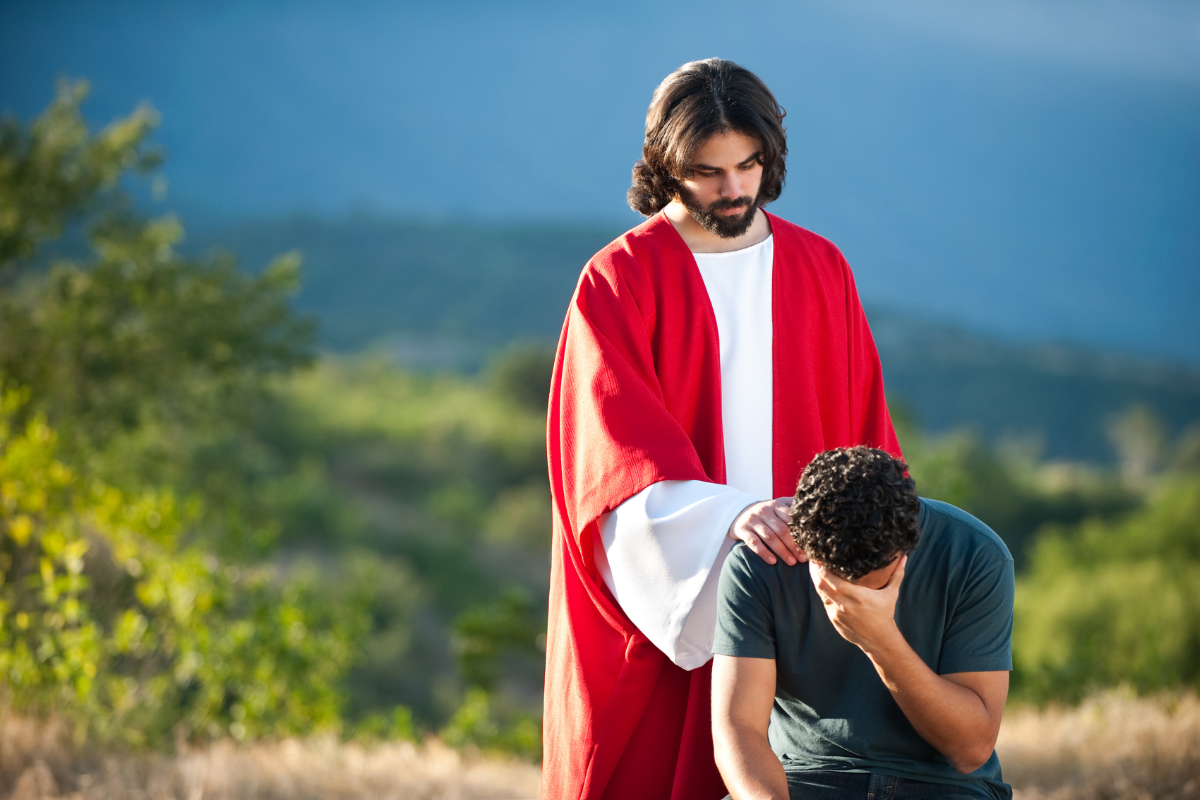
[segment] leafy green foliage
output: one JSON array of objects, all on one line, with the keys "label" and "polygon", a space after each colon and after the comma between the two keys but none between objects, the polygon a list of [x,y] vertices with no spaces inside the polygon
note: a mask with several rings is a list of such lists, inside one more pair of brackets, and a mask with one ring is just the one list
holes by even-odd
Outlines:
[{"label": "leafy green foliage", "polygon": [[[316,570],[258,564],[278,529],[268,510],[288,471],[253,433],[278,404],[270,382],[309,361],[312,324],[291,312],[287,297],[297,284],[298,257],[285,255],[258,277],[241,273],[230,258],[185,259],[174,250],[183,230],[175,219],[146,220],[131,212],[120,182],[131,169],[149,170],[158,159],[145,141],[156,117],[146,108],[92,135],[78,111],[87,87],[63,84],[53,105],[27,129],[10,119],[0,126],[0,388],[8,387],[0,414],[0,673],[16,707],[70,716],[82,734],[158,745],[177,735],[246,737],[338,728],[343,700],[340,686],[364,630],[367,581],[324,579]],[[89,255],[78,261],[37,262],[38,249],[70,229],[85,231]]]},{"label": "leafy green foliage", "polygon": [[403,741],[419,741],[419,733],[411,709],[403,705],[397,705],[390,715],[376,712],[359,721],[355,727],[355,738],[361,741],[371,742],[380,740]]},{"label": "leafy green foliage", "polygon": [[1169,476],[1154,492],[1147,506],[1117,521],[1088,520],[1076,526],[1051,526],[1037,540],[1028,570],[1018,581],[1016,631],[1014,635],[1014,691],[1036,700],[1056,699],[1077,700],[1096,688],[1125,682],[1142,691],[1185,685],[1200,686],[1200,549],[1200,473]]},{"label": "leafy green foliage", "polygon": [[[298,284],[298,255],[283,255],[256,278],[240,272],[231,258],[186,259],[174,250],[184,233],[178,221],[169,217],[149,222],[132,213],[118,183],[129,168],[150,169],[157,161],[144,141],[156,119],[146,108],[92,136],[79,113],[86,86],[64,84],[52,106],[25,131],[12,119],[0,125],[0,191],[5,201],[0,273],[21,278],[0,290],[0,373],[7,385],[25,386],[31,393],[26,413],[42,413],[59,434],[64,458],[126,489],[139,492],[163,484],[207,498],[206,515],[192,531],[208,534],[221,552],[235,555],[261,552],[276,532],[253,492],[257,444],[249,436],[255,414],[271,414],[270,377],[309,363],[313,323],[292,313],[287,298]],[[57,261],[46,271],[29,269],[38,246],[73,223],[86,230],[90,256],[79,262]]]},{"label": "leafy green foliage", "polygon": [[1110,473],[1066,465],[1044,465],[1017,444],[1004,448],[989,448],[967,430],[938,437],[927,436],[917,429],[899,405],[893,414],[900,443],[921,496],[942,500],[972,513],[995,530],[1010,548],[1019,570],[1025,566],[1028,549],[1035,541],[1042,526],[1049,523],[1074,524],[1086,518],[1113,519],[1139,506],[1142,495]]},{"label": "leafy green foliage", "polygon": [[555,350],[542,345],[528,344],[511,346],[493,362],[488,375],[489,382],[500,395],[535,411],[544,411],[548,404],[550,385],[555,356]]},{"label": "leafy green foliage", "polygon": [[437,730],[457,713],[470,686],[487,690],[490,704],[536,708],[544,664],[538,638],[544,629],[550,524],[544,450],[544,402],[535,408],[513,396],[493,376],[506,370],[500,362],[478,379],[406,372],[378,359],[326,359],[286,384],[286,410],[278,430],[269,435],[276,448],[307,466],[304,491],[279,495],[278,518],[284,521],[282,545],[326,549],[345,559],[370,553],[380,577],[371,607],[371,629],[349,678],[349,715],[357,729],[380,729],[379,710],[401,705],[412,710],[416,725]]},{"label": "leafy green foliage", "polygon": [[181,534],[200,509],[180,506],[169,492],[131,497],[98,479],[81,477],[55,457],[55,432],[36,416],[18,431],[11,424],[21,398],[10,390],[0,409],[0,616],[0,672],[18,707],[69,714],[82,732],[136,743],[165,741],[171,729],[198,736],[283,734],[337,727],[340,700],[335,683],[348,664],[361,626],[361,597],[326,598],[311,579],[296,578],[278,587],[269,570],[220,569],[218,562],[201,550],[180,546]]},{"label": "leafy green foliage", "polygon": [[441,739],[453,746],[473,745],[481,749],[511,753],[532,760],[540,758],[542,750],[540,718],[517,710],[502,710],[497,708],[492,696],[480,688],[468,690],[465,700],[448,723],[440,732]]},{"label": "leafy green foliage", "polygon": [[31,258],[44,241],[58,237],[73,220],[101,205],[128,170],[149,171],[159,164],[160,155],[145,145],[146,134],[157,124],[157,113],[144,106],[125,119],[117,120],[93,137],[78,110],[88,91],[87,83],[62,81],[52,105],[27,130],[15,118],[0,119],[0,281],[11,278],[20,263]]},{"label": "leafy green foliage", "polygon": [[537,619],[533,605],[526,593],[515,587],[510,587],[498,600],[491,604],[470,609],[456,619],[453,628],[457,641],[458,660],[464,677],[468,684],[487,690],[494,688],[499,678],[501,656],[507,651],[523,652],[536,657],[539,652],[539,641],[544,641],[544,623]]},{"label": "leafy green foliage", "polygon": [[[1195,432],[1187,433],[1174,448],[1166,441],[1160,424],[1143,408],[1135,406],[1110,424],[1123,458],[1119,474],[1080,466],[1043,464],[1018,449],[991,451],[965,432],[937,438],[920,435],[901,414],[897,415],[902,445],[922,495],[947,500],[973,513],[996,530],[1010,546],[1018,565],[1012,694],[1015,699],[1074,702],[1099,689],[1125,683],[1140,691],[1200,685],[1200,560],[1200,475],[1195,458]],[[1158,472],[1164,464],[1174,464],[1174,471]]]}]

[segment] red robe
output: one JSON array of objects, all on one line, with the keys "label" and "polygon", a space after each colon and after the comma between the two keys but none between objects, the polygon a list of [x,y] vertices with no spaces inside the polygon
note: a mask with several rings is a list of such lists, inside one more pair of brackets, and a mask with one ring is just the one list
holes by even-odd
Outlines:
[{"label": "red robe", "polygon": [[[584,268],[562,329],[551,387],[547,441],[553,512],[553,539],[544,713],[543,800],[594,798],[707,800],[727,793],[714,763],[710,716],[711,664],[689,672],[676,666],[629,621],[598,574],[593,552],[599,517],[649,485],[666,479],[725,482],[718,338],[715,316],[694,258],[667,218],[660,213],[603,248]],[[880,363],[847,263],[832,242],[769,214],[774,240],[772,283],[773,349],[773,479],[775,496],[791,495],[803,469],[815,454],[833,447],[865,444],[900,453],[885,401]]]}]

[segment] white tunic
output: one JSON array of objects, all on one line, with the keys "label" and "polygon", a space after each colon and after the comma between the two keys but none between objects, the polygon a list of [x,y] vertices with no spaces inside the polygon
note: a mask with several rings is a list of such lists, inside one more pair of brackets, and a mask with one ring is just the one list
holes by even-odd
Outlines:
[{"label": "white tunic", "polygon": [[729,526],[747,505],[773,497],[772,311],[771,294],[773,236],[734,253],[694,253],[715,315],[719,340],[723,434],[727,485],[695,481],[661,481],[634,495],[600,520],[601,540],[594,551],[601,575],[628,618],[674,662],[685,669],[695,669],[710,660],[716,615],[717,582],[721,566],[734,541],[727,538]]}]

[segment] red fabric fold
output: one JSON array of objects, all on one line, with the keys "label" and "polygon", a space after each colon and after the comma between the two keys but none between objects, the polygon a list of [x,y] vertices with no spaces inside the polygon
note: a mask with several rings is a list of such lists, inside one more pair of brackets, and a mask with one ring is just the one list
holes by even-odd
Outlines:
[{"label": "red fabric fold", "polygon": [[[544,717],[543,798],[719,798],[726,793],[713,761],[709,710],[710,668],[686,672],[670,662],[625,616],[598,575],[592,551],[599,517],[651,484],[663,480],[725,481],[718,337],[714,314],[695,260],[668,220],[661,213],[613,242],[594,257],[583,270],[562,330],[551,388],[547,440],[554,521]],[[776,496],[790,495],[804,466],[816,453],[831,447],[865,443],[899,453],[884,399],[881,369],[849,268],[835,246],[812,233],[769,214],[773,234],[774,485]]]}]

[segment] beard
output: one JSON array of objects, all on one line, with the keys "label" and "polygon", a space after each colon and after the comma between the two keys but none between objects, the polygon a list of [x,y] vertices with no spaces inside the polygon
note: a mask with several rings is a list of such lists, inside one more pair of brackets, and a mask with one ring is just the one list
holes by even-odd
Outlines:
[{"label": "beard", "polygon": [[[747,232],[753,223],[758,206],[757,197],[721,198],[707,206],[700,205],[686,188],[680,186],[680,200],[695,220],[707,231],[722,238],[731,239],[739,237]],[[743,214],[728,216],[718,214],[717,211],[743,207],[747,210]]]}]

